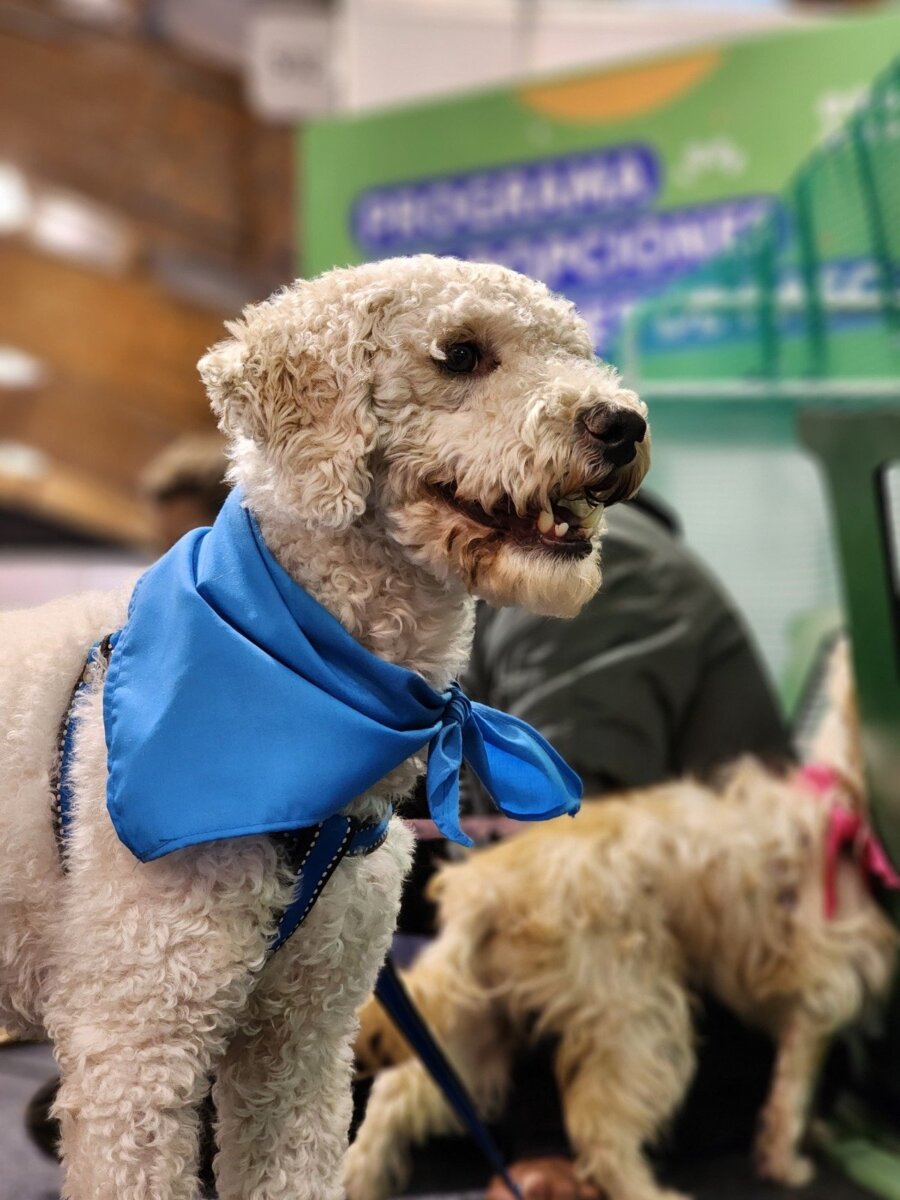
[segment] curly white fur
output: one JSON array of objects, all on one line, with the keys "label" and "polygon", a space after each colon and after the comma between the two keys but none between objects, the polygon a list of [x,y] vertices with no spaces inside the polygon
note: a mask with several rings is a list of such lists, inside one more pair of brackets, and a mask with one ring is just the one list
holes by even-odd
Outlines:
[{"label": "curly white fur", "polygon": [[[386,846],[367,858],[342,863],[301,931],[267,964],[265,950],[293,883],[272,839],[242,838],[179,851],[153,863],[138,863],[115,836],[105,809],[106,758],[99,677],[81,699],[74,771],[74,824],[64,876],[52,833],[50,783],[60,721],[89,645],[124,621],[126,597],[82,597],[0,620],[0,1024],[53,1037],[63,1076],[58,1104],[68,1200],[189,1200],[196,1188],[196,1105],[212,1073],[219,1116],[218,1189],[222,1200],[336,1199],[349,1115],[348,1084],[356,1008],[370,989],[392,930],[409,853],[409,834],[394,821]],[[205,355],[200,369],[230,446],[232,472],[278,560],[368,648],[443,687],[463,666],[472,632],[472,593],[561,613],[575,612],[599,584],[598,550],[579,558],[543,553],[467,515],[466,503],[522,511],[587,486],[612,499],[637,487],[647,466],[648,438],[636,446],[634,461],[616,467],[579,421],[597,410],[643,412],[639,400],[593,359],[586,329],[570,306],[529,280],[503,269],[422,257],[332,273],[286,289],[230,326],[231,338]],[[410,760],[349,807],[357,815],[381,814],[409,790],[422,763]],[[480,344],[485,367],[467,378],[450,375],[441,365],[447,346],[461,337]]]},{"label": "curly white fur", "polygon": [[[503,1103],[513,1049],[535,1033],[559,1036],[556,1069],[567,1127],[580,1172],[612,1200],[658,1200],[675,1195],[658,1188],[642,1149],[660,1133],[682,1099],[695,1068],[689,999],[695,986],[706,987],[743,1018],[769,1032],[778,1046],[775,1070],[756,1145],[759,1173],[783,1184],[802,1185],[812,1177],[812,1164],[799,1152],[816,1071],[829,1036],[858,1016],[866,999],[884,993],[896,959],[897,935],[869,895],[858,865],[848,859],[838,867],[839,909],[831,921],[823,914],[823,843],[830,803],[748,761],[737,767],[720,793],[693,783],[673,784],[615,800],[588,803],[576,819],[553,822],[444,868],[434,883],[442,931],[406,977],[408,986],[488,1117]],[[391,1063],[374,1084],[364,1123],[346,1161],[349,1200],[384,1200],[405,1182],[410,1145],[455,1126],[439,1093],[377,1004],[372,1000],[363,1008],[358,1057],[370,1070]],[[856,756],[850,699],[838,705],[816,746],[849,779]]]}]

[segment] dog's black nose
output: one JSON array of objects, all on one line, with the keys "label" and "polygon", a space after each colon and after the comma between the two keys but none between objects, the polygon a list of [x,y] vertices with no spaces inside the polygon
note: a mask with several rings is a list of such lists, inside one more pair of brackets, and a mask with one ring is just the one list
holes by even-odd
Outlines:
[{"label": "dog's black nose", "polygon": [[632,409],[616,405],[600,404],[582,417],[585,431],[602,446],[604,457],[617,467],[625,466],[633,460],[636,454],[636,446],[643,441],[647,428],[646,422],[640,414]]}]

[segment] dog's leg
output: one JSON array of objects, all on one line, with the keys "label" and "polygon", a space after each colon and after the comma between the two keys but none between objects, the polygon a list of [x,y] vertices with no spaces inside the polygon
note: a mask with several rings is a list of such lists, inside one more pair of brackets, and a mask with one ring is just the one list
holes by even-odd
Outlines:
[{"label": "dog's leg", "polygon": [[[438,1135],[459,1132],[458,1123],[442,1094],[418,1060],[412,1059],[379,1073],[371,1091],[365,1117],[345,1162],[344,1183],[349,1200],[382,1200],[401,1191],[408,1178],[411,1147]],[[508,1089],[511,1059],[510,1041],[488,1011],[467,1010],[465,1022],[453,1019],[453,991],[445,993],[441,998],[440,1042],[468,1089],[481,1115],[489,1119],[501,1111]]]},{"label": "dog's leg", "polygon": [[815,1173],[813,1162],[799,1153],[799,1145],[805,1129],[810,1100],[828,1037],[798,1010],[786,1020],[779,1034],[775,1067],[769,1095],[760,1117],[760,1126],[755,1148],[758,1172],[761,1176],[789,1186],[803,1186],[811,1181]]},{"label": "dog's leg", "polygon": [[271,846],[247,844],[224,855],[191,852],[144,866],[120,858],[106,863],[106,878],[99,862],[71,878],[70,909],[61,930],[60,965],[48,1022],[61,1069],[62,1083],[54,1112],[60,1117],[66,1200],[194,1200],[197,1183],[197,1104],[246,1004],[255,968],[262,964],[272,912],[262,901],[277,863]]},{"label": "dog's leg", "polygon": [[344,1170],[344,1186],[349,1200],[383,1200],[402,1191],[409,1178],[411,1146],[423,1143],[431,1136],[459,1132],[459,1126],[439,1091],[419,1061],[412,1060],[383,1071],[377,1077],[369,1097],[365,1118],[347,1155]]},{"label": "dog's leg", "polygon": [[342,1195],[340,1177],[351,1113],[352,1044],[358,1026],[356,1010],[371,990],[388,947],[399,906],[400,888],[409,860],[409,834],[399,822],[393,822],[387,843],[369,857],[343,861],[303,926],[265,969],[250,1005],[248,1025],[237,1034],[221,1066],[214,1091],[218,1114],[216,1171],[219,1200],[335,1200]]},{"label": "dog's leg", "polygon": [[[598,1186],[610,1200],[675,1200],[681,1194],[660,1188],[643,1153],[644,1144],[651,1143],[683,1097],[694,1068],[689,1002],[684,991],[659,968],[659,974],[649,978],[645,970],[631,978],[626,963],[621,963],[611,990],[600,977],[580,995],[571,996],[574,1005],[560,1023],[561,1041],[557,1056],[557,1072],[567,1130],[575,1153],[578,1174]],[[597,956],[597,962],[614,963],[613,956]]]}]

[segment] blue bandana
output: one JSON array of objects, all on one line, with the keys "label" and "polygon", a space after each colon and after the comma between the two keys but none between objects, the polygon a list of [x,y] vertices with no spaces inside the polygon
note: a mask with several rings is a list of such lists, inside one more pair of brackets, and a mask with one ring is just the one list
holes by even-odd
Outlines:
[{"label": "blue bandana", "polygon": [[149,861],[186,846],[218,839],[306,828],[333,816],[405,760],[428,746],[427,795],[432,817],[445,836],[470,845],[459,824],[459,769],[464,757],[503,814],[535,821],[577,812],[582,789],[579,778],[536,731],[518,719],[468,699],[456,684],[438,693],[417,673],[378,658],[358,643],[332,615],[290,577],[267,548],[252,517],[233,492],[213,526],[187,534],[141,578],[134,591],[126,624],[116,637],[104,691],[104,713],[108,754],[108,810],[119,837],[140,860]]}]

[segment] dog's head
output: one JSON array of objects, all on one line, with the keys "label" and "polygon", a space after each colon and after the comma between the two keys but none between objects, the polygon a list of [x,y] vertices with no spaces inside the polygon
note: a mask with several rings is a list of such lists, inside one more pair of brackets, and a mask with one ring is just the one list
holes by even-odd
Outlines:
[{"label": "dog's head", "polygon": [[650,464],[644,404],[620,385],[616,372],[596,361],[586,326],[570,305],[534,281],[501,267],[420,255],[336,271],[287,288],[228,326],[233,338],[214,347],[199,364],[222,428],[238,447],[238,478],[242,445],[263,462],[271,502],[302,525],[336,531],[367,520],[410,560],[442,580],[460,579],[471,592],[497,604],[519,604],[547,614],[574,615],[600,584],[598,537],[603,506],[633,494]]}]

